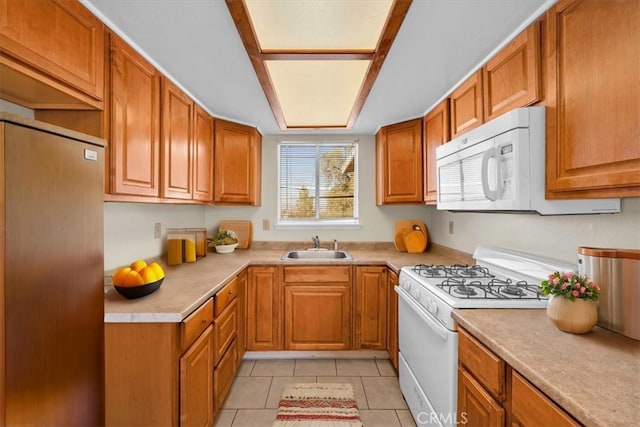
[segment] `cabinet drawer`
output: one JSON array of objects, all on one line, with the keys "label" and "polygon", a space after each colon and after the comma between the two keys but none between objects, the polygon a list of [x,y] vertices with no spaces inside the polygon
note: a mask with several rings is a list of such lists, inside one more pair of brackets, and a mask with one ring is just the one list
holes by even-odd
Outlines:
[{"label": "cabinet drawer", "polygon": [[213,320],[213,300],[209,299],[206,303],[203,304],[183,321],[181,325],[181,346],[183,350],[189,347],[193,342],[206,328]]},{"label": "cabinet drawer", "polygon": [[238,321],[237,317],[237,299],[234,299],[221,314],[214,319],[214,363],[217,363],[220,359],[232,340],[237,336],[237,325]]},{"label": "cabinet drawer", "polygon": [[236,373],[237,345],[237,340],[234,340],[229,348],[214,370],[214,407],[216,412],[222,405],[227,396]]},{"label": "cabinet drawer", "polygon": [[215,304],[215,317],[219,316],[229,304],[232,300],[236,298],[238,294],[238,280],[235,276],[231,281],[224,286],[221,290],[216,293],[214,298]]},{"label": "cabinet drawer", "polygon": [[498,401],[502,402],[505,397],[504,388],[505,378],[505,364],[503,360],[498,357],[464,330],[460,328],[459,333],[459,362],[470,370],[476,378]]},{"label": "cabinet drawer", "polygon": [[332,283],[351,282],[351,272],[352,268],[348,266],[296,266],[294,267],[284,267],[283,277],[285,283],[302,283],[306,282],[319,283],[328,282]]},{"label": "cabinet drawer", "polygon": [[557,427],[570,427],[580,426],[580,424],[573,420],[570,416],[525,379],[519,375],[516,371],[512,371],[512,398],[512,412],[517,421],[514,425],[519,425],[524,427],[528,426],[547,425]]}]

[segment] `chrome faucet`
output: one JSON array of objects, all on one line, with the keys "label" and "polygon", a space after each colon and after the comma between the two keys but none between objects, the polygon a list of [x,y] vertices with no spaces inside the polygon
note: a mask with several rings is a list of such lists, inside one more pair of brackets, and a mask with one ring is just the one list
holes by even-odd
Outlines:
[{"label": "chrome faucet", "polygon": [[312,237],[312,241],[314,242],[315,248],[315,249],[319,249],[320,247],[320,241],[318,236],[317,235],[314,237]]}]

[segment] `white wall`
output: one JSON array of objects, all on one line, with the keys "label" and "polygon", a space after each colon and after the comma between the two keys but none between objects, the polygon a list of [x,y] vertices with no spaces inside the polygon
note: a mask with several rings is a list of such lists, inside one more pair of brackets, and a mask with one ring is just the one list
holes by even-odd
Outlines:
[{"label": "white wall", "polygon": [[[477,244],[498,246],[527,252],[575,263],[578,246],[586,246],[640,249],[640,198],[622,199],[622,210],[621,214],[552,216],[541,216],[533,214],[465,213],[432,210],[428,226],[432,240],[440,244],[472,254]],[[448,222],[454,220],[454,234],[448,234]]]},{"label": "white wall", "polygon": [[[206,218],[207,229],[216,230],[220,220],[233,219],[248,219],[252,221],[253,229],[253,239],[259,241],[310,241],[312,235],[318,235],[322,243],[336,240],[343,241],[392,241],[394,223],[396,219],[422,219],[426,224],[429,213],[428,208],[420,205],[394,206],[379,207],[375,205],[375,136],[347,136],[287,135],[286,140],[339,141],[352,141],[357,137],[359,141],[359,172],[358,176],[359,188],[359,215],[362,228],[346,230],[341,229],[286,230],[274,228],[277,218],[277,143],[283,136],[268,135],[263,137],[262,149],[262,204],[258,207],[208,207]],[[263,219],[268,219],[271,225],[270,230],[263,230]]]},{"label": "white wall", "polygon": [[[204,228],[205,218],[204,206],[188,205],[129,203],[117,203],[109,202],[104,204],[104,226],[105,234],[104,238],[105,250],[104,258],[105,270],[109,270],[128,264],[137,259],[146,259],[155,258],[166,253],[166,228]],[[154,225],[157,222],[161,223],[161,239],[154,238]]]}]

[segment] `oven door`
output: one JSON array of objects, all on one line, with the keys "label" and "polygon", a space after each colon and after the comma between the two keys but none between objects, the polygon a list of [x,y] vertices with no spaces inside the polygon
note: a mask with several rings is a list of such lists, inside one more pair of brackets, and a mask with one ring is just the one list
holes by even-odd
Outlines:
[{"label": "oven door", "polygon": [[446,328],[411,297],[409,293],[397,285],[394,290],[398,293],[399,339],[400,356],[403,360],[399,371],[401,388],[417,425],[456,426],[457,390],[457,354],[458,340],[457,333]]}]

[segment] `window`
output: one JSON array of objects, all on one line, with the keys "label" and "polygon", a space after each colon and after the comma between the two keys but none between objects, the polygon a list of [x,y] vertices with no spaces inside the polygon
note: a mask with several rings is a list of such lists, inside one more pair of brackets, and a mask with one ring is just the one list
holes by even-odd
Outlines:
[{"label": "window", "polygon": [[357,225],[358,214],[357,193],[357,144],[353,142],[329,143],[331,142],[280,142],[278,146],[279,193],[278,198],[278,225],[285,226],[325,225],[335,227]]}]

